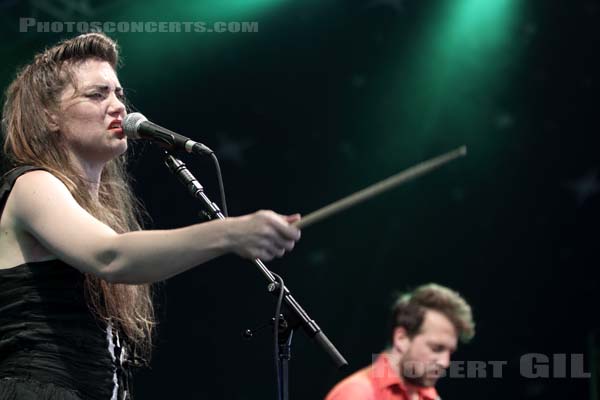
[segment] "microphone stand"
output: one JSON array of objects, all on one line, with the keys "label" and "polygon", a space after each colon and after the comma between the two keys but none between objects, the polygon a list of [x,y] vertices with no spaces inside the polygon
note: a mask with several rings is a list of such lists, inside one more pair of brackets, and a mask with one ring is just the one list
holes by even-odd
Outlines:
[{"label": "microphone stand", "polygon": [[[289,361],[291,357],[291,342],[294,329],[301,326],[307,335],[312,339],[326,352],[337,368],[342,368],[348,364],[346,360],[331,342],[316,323],[292,296],[289,290],[285,285],[281,288],[279,283],[273,274],[259,258],[252,260],[268,282],[268,291],[274,294],[281,290],[283,291],[283,302],[286,307],[284,311],[285,316],[278,330],[280,354],[279,361],[279,371],[281,372],[282,390],[283,399],[288,400],[288,375]],[[183,162],[166,151],[164,161],[169,169],[186,188],[191,195],[201,201],[205,211],[205,215],[210,219],[225,219],[219,207],[206,196],[203,187],[191,173]]]}]

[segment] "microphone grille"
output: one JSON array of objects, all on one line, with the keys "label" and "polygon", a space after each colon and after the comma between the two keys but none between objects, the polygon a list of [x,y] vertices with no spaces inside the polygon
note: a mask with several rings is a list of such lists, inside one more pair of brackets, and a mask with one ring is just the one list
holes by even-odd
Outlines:
[{"label": "microphone grille", "polygon": [[137,139],[141,138],[138,132],[138,128],[141,123],[148,120],[142,113],[136,112],[132,113],[126,115],[123,121],[122,125],[123,131],[128,138],[133,139]]}]

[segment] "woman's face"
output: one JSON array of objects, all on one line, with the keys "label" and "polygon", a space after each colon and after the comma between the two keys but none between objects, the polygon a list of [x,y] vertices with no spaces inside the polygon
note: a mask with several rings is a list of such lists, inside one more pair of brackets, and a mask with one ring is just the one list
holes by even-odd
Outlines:
[{"label": "woman's face", "polygon": [[55,117],[55,122],[62,137],[71,152],[84,163],[105,163],[125,152],[127,148],[127,141],[121,126],[122,121],[126,114],[126,110],[123,101],[123,90],[113,69],[108,62],[95,59],[90,59],[80,64],[74,68],[74,76],[76,83],[76,88],[69,84],[62,93],[60,100],[60,114]]}]

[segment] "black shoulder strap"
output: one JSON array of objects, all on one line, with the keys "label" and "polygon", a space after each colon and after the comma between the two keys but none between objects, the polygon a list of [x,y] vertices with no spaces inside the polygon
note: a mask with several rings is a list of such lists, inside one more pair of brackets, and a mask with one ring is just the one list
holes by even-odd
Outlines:
[{"label": "black shoulder strap", "polygon": [[0,178],[0,214],[1,216],[5,204],[9,194],[12,189],[17,178],[27,172],[34,170],[44,169],[43,168],[31,166],[19,166],[9,171]]}]

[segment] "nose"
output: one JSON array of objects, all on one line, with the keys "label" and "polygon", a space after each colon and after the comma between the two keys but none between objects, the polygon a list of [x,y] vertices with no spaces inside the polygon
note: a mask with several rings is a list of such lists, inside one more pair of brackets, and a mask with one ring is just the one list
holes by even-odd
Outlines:
[{"label": "nose", "polygon": [[440,357],[437,362],[439,366],[443,367],[445,369],[449,367],[450,365],[450,352],[448,351],[446,351],[442,353],[441,352]]},{"label": "nose", "polygon": [[111,96],[111,102],[109,106],[109,114],[112,115],[124,116],[125,114],[126,108],[122,100],[120,100],[118,96],[114,93],[112,93]]}]

